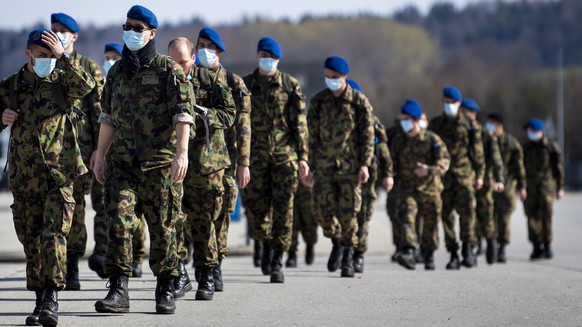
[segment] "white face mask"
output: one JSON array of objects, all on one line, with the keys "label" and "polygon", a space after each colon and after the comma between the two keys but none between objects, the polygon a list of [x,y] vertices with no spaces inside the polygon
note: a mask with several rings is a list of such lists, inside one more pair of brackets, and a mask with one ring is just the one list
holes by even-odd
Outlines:
[{"label": "white face mask", "polygon": [[539,141],[542,137],[542,134],[538,134],[538,132],[536,131],[529,131],[527,132],[528,138],[529,140],[535,142]]},{"label": "white face mask", "polygon": [[419,120],[419,125],[422,129],[426,129],[428,126],[428,121],[423,119],[421,120]]},{"label": "white face mask", "polygon": [[496,131],[496,125],[490,122],[487,122],[485,126],[488,131],[492,134],[494,134]]},{"label": "white face mask", "polygon": [[270,58],[261,58],[258,60],[258,64],[260,68],[260,69],[266,72],[274,72],[277,68],[279,60],[278,59]]},{"label": "white face mask", "polygon": [[341,78],[335,79],[331,79],[326,77],[325,80],[326,85],[330,90],[335,92],[336,91],[340,90],[342,86],[342,80]]},{"label": "white face mask", "polygon": [[69,47],[70,43],[70,38],[68,37],[64,34],[60,32],[58,32],[56,33],[63,46],[63,47],[65,50]]},{"label": "white face mask", "polygon": [[103,67],[105,75],[107,75],[110,69],[117,60],[111,59],[109,60],[104,61]]},{"label": "white face mask", "polygon": [[144,33],[139,33],[132,30],[128,31],[124,31],[123,36],[123,40],[128,49],[132,51],[136,51],[139,50],[144,47],[146,43],[145,41],[145,37]]},{"label": "white face mask", "polygon": [[457,104],[453,103],[445,103],[444,106],[444,111],[446,115],[450,117],[454,117],[457,116],[459,108],[459,107]]},{"label": "white face mask", "polygon": [[217,58],[216,51],[217,50],[207,49],[209,48],[198,49],[198,58],[200,62],[201,65],[205,67],[209,67],[213,65]]},{"label": "white face mask", "polygon": [[38,76],[42,78],[44,78],[48,76],[54,69],[56,65],[56,58],[35,58],[35,64],[33,65],[33,69]]},{"label": "white face mask", "polygon": [[400,123],[401,127],[406,134],[414,129],[414,123],[409,119],[405,120],[401,120]]}]

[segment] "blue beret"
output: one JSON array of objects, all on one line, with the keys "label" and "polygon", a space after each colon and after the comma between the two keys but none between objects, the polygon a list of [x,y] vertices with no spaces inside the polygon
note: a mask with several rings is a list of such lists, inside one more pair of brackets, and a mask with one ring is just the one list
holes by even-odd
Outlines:
[{"label": "blue beret", "polygon": [[358,91],[363,93],[363,92],[361,88],[357,82],[351,79],[346,79],[347,84],[350,85],[353,89],[358,90]]},{"label": "blue beret", "polygon": [[131,7],[127,14],[127,17],[133,19],[141,21],[148,25],[152,28],[158,28],[158,22],[155,14],[148,9],[142,6],[138,5],[133,5],[135,6]]},{"label": "blue beret", "polygon": [[204,38],[209,40],[217,46],[222,52],[226,52],[226,49],[218,32],[213,29],[208,27],[204,27],[199,33],[198,38]]},{"label": "blue beret", "polygon": [[282,50],[279,44],[274,38],[268,37],[264,37],[260,39],[258,43],[257,52],[262,51],[264,51],[280,59],[283,57]]},{"label": "blue beret", "polygon": [[121,56],[123,48],[124,47],[120,44],[114,43],[107,43],[105,46],[104,52],[113,51],[119,53]]},{"label": "blue beret", "polygon": [[529,120],[526,125],[526,128],[530,128],[537,131],[544,131],[544,126],[545,128],[543,121],[537,118],[533,118]]},{"label": "blue beret", "polygon": [[78,33],[79,31],[79,27],[76,21],[70,16],[66,14],[62,13],[53,13],[51,16],[51,24],[56,23],[60,23],[74,33]]},{"label": "blue beret", "polygon": [[327,58],[324,63],[324,68],[326,68],[334,71],[340,74],[349,74],[350,71],[349,68],[348,62],[344,59],[340,57],[336,56],[332,56]]},{"label": "blue beret", "polygon": [[443,89],[443,96],[447,98],[453,99],[456,101],[460,101],[462,100],[462,96],[460,91],[454,87],[452,86],[448,86]]},{"label": "blue beret", "polygon": [[29,33],[27,44],[28,45],[32,44],[40,46],[50,50],[50,48],[47,44],[42,41],[41,36],[44,32],[50,32],[49,30],[45,29],[36,29]]},{"label": "blue beret", "polygon": [[410,99],[406,101],[406,102],[401,108],[401,113],[404,114],[408,115],[415,119],[415,120],[419,120],[421,118],[422,114],[422,109],[419,103],[415,100]]},{"label": "blue beret", "polygon": [[469,110],[479,112],[480,110],[480,108],[478,104],[472,99],[467,98],[462,101],[461,106],[462,107]]}]

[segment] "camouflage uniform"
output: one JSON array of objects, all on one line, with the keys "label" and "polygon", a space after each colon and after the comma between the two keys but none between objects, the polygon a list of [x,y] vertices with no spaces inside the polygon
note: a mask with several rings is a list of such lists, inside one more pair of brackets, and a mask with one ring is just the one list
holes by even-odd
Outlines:
[{"label": "camouflage uniform", "polygon": [[485,161],[481,133],[476,124],[460,112],[456,118],[450,118],[443,114],[430,121],[429,129],[435,132],[445,143],[451,158],[450,168],[443,179],[445,189],[442,194],[443,207],[442,214],[442,219],[445,232],[445,244],[449,252],[455,252],[459,249],[455,229],[455,218],[452,210],[456,210],[460,217],[460,238],[462,242],[469,244],[475,244],[476,240],[475,232],[476,206],[475,191],[474,187],[476,179],[483,179],[485,171]]},{"label": "camouflage uniform", "polygon": [[362,186],[362,203],[360,212],[357,214],[358,226],[357,239],[358,237],[358,246],[356,249],[359,253],[363,253],[367,252],[367,241],[369,232],[369,228],[368,224],[372,217],[373,213],[374,204],[377,198],[376,190],[375,189],[377,180],[382,180],[393,175],[392,170],[392,161],[387,143],[388,141],[386,134],[385,128],[378,118],[374,115],[374,132],[375,136],[374,145],[374,156],[372,164],[369,168],[369,173],[370,177],[367,183]]},{"label": "camouflage uniform", "polygon": [[[308,161],[307,138],[307,126],[305,114],[305,98],[296,79],[278,70],[273,77],[260,76],[258,70],[244,77],[244,82],[252,93],[251,100],[252,104],[251,123],[252,134],[251,141],[251,180],[243,192],[253,236],[260,241],[270,241],[274,251],[287,252],[291,246],[294,195],[298,185],[298,161]],[[268,214],[272,210],[272,217]]]},{"label": "camouflage uniform", "polygon": [[[441,179],[449,169],[450,157],[445,144],[436,133],[421,129],[418,135],[412,137],[402,133],[398,135],[392,143],[391,150],[394,160],[394,171],[399,179],[399,219],[402,223],[401,243],[398,248],[418,248],[420,236],[415,226],[419,216],[422,218],[423,226],[421,242],[424,249],[434,252],[438,247],[438,221],[441,214],[442,206],[441,193],[444,187]],[[429,174],[425,177],[417,177],[414,172],[417,162],[429,165]]]},{"label": "camouflage uniform", "polygon": [[515,210],[515,195],[516,189],[521,189],[526,187],[525,172],[523,161],[523,150],[518,140],[513,136],[505,132],[497,138],[504,166],[504,172],[505,188],[503,192],[499,193],[494,193],[494,213],[496,226],[497,240],[501,245],[510,243],[510,220],[512,212]]},{"label": "camouflage uniform", "polygon": [[[216,266],[218,262],[218,238],[220,230],[215,225],[222,212],[225,191],[224,184],[224,178],[225,168],[229,167],[231,163],[225,139],[224,131],[233,125],[236,112],[232,91],[228,85],[225,72],[222,66],[215,71],[200,67],[193,72],[191,82],[196,98],[197,106],[196,110],[202,118],[198,119],[195,126],[196,136],[190,143],[189,150],[189,167],[185,182],[185,196],[183,202],[183,208],[192,229],[192,239],[194,250],[194,264],[197,269]],[[206,113],[202,113],[198,105],[208,109]],[[208,132],[205,127],[204,120],[208,125]]]},{"label": "camouflage uniform", "polygon": [[9,164],[10,188],[14,198],[12,209],[14,223],[18,238],[23,245],[27,261],[26,273],[27,277],[27,289],[37,291],[47,288],[61,290],[65,288],[66,261],[67,254],[66,238],[70,230],[75,204],[73,196],[73,183],[76,177],[89,172],[83,162],[77,141],[76,132],[71,118],[73,102],[87,95],[95,86],[94,80],[76,63],[71,61],[67,63],[63,62],[62,69],[56,69],[45,78],[40,78],[23,67],[20,71],[0,83],[0,107],[2,111],[8,108],[18,112],[18,120],[11,126],[11,140],[8,160]]},{"label": "camouflage uniform", "polygon": [[298,249],[299,237],[299,231],[307,245],[314,245],[317,241],[317,229],[318,225],[313,214],[313,187],[305,185],[303,182],[300,182],[295,195],[293,207],[293,221],[292,240],[289,252],[292,253],[296,253]]},{"label": "camouflage uniform", "polygon": [[[401,234],[402,236],[401,227],[401,222],[399,221],[398,210],[399,179],[398,176],[394,176],[394,185],[391,191],[387,194],[387,198],[386,207],[387,213],[392,225],[392,237],[393,243],[397,251],[401,243]],[[402,134],[402,129],[398,121],[396,121],[394,126],[388,129],[386,133],[387,134],[388,144],[389,149],[391,148],[393,140],[400,134]]]},{"label": "camouflage uniform", "polygon": [[358,173],[361,166],[371,167],[374,154],[374,123],[371,106],[367,98],[361,93],[355,91],[349,85],[340,97],[336,98],[330,90],[326,89],[315,95],[311,101],[308,116],[309,129],[310,161],[315,180],[314,189],[314,213],[326,237],[334,239],[340,238],[340,243],[347,247],[357,247],[358,243],[357,234],[358,226],[357,215],[361,207],[361,188],[358,177]]},{"label": "camouflage uniform", "polygon": [[563,190],[564,184],[564,173],[560,149],[556,142],[550,140],[545,136],[538,142],[527,141],[523,146],[527,186],[527,197],[524,203],[524,207],[528,222],[529,239],[532,243],[545,244],[551,243],[553,239],[552,230],[552,218],[553,210],[552,205],[557,190]]},{"label": "camouflage uniform", "polygon": [[109,234],[106,263],[106,273],[111,276],[130,276],[132,271],[132,255],[131,246],[134,233],[141,223],[139,215],[143,214],[148,225],[150,237],[150,255],[149,264],[155,276],[177,276],[176,234],[175,225],[179,215],[183,191],[182,182],[176,182],[171,179],[171,165],[176,149],[176,140],[175,124],[179,122],[193,124],[191,88],[181,68],[168,57],[156,53],[153,57],[131,76],[127,76],[124,70],[125,58],[114,64],[107,77],[102,99],[102,113],[99,119],[99,123],[111,125],[115,129],[112,142],[108,155],[109,163],[105,185],[107,209],[109,216],[108,228]]}]

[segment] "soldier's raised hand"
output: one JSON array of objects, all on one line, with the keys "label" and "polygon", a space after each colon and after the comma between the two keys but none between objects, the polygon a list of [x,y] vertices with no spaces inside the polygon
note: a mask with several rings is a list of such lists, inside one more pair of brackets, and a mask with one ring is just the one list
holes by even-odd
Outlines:
[{"label": "soldier's raised hand", "polygon": [[2,123],[5,125],[12,125],[18,118],[18,113],[15,111],[11,109],[5,109],[2,116]]},{"label": "soldier's raised hand", "polygon": [[56,33],[55,33],[51,31],[47,32],[44,32],[41,36],[42,41],[49,46],[51,50],[57,59],[60,59],[62,55],[65,51],[61,42]]}]

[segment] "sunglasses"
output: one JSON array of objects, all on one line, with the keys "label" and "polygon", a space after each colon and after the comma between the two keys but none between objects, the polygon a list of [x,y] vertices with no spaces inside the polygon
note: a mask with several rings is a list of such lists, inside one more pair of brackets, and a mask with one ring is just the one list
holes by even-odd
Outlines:
[{"label": "sunglasses", "polygon": [[142,33],[143,31],[150,30],[150,28],[145,27],[137,25],[138,26],[134,26],[129,24],[123,24],[122,27],[124,31],[128,31],[132,30],[138,33]]}]

